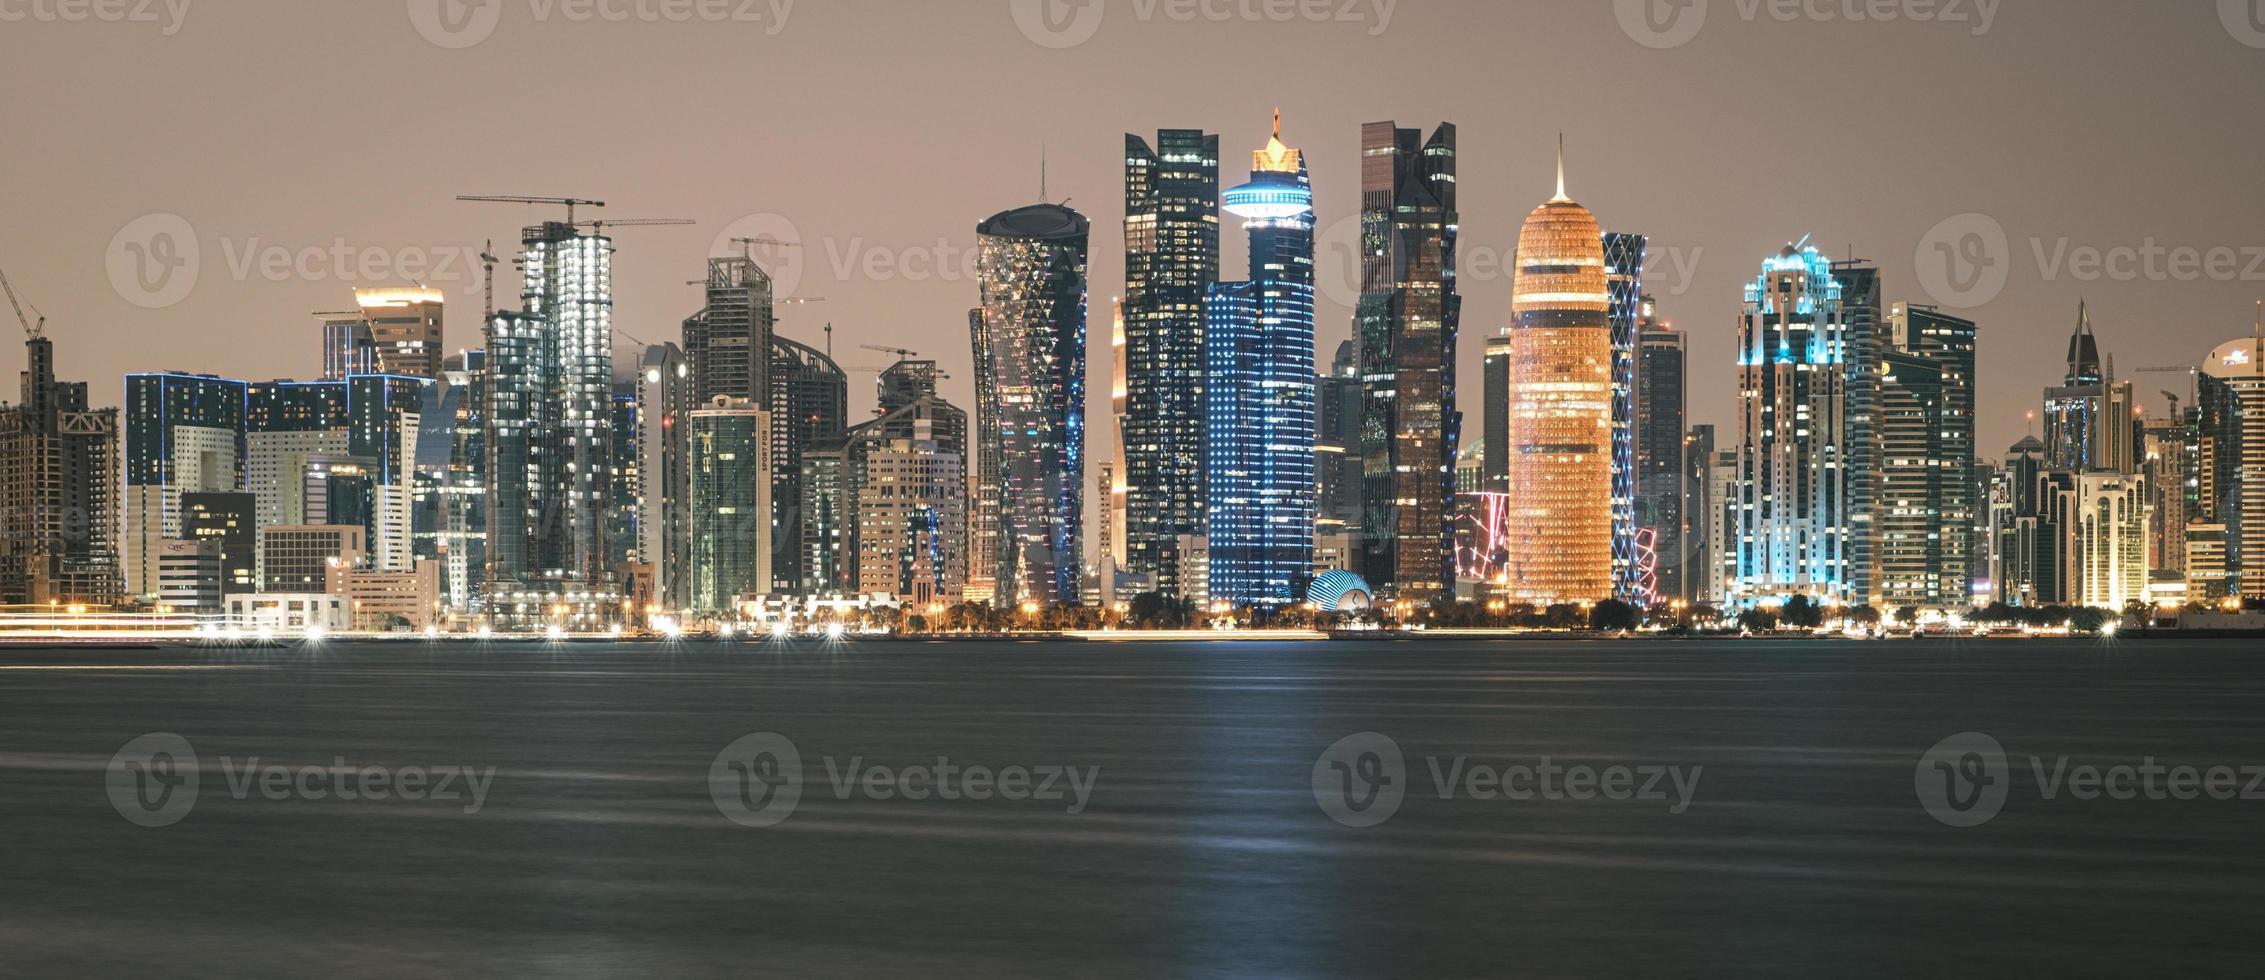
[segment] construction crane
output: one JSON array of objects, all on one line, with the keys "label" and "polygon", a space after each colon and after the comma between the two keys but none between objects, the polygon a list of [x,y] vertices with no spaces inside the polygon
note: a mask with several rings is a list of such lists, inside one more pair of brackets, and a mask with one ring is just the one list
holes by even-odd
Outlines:
[{"label": "construction crane", "polygon": [[500,260],[493,252],[493,243],[491,238],[485,244],[479,256],[484,272],[485,305],[483,309],[483,317],[491,317],[495,312],[493,287],[495,266]]},{"label": "construction crane", "polygon": [[45,317],[37,310],[36,306],[32,307],[32,313],[38,316],[36,324],[25,315],[25,304],[21,301],[12,284],[7,278],[4,270],[0,270],[0,290],[4,290],[19,321],[23,325],[28,340],[37,341],[43,336]]},{"label": "construction crane", "polygon": [[596,234],[602,235],[607,227],[677,226],[692,225],[697,223],[689,219],[666,218],[668,219],[626,219],[620,220],[596,219],[571,223],[577,227],[588,227],[593,229]]},{"label": "construction crane", "polygon": [[744,252],[750,250],[753,245],[770,245],[783,247],[798,248],[802,247],[801,243],[766,237],[736,237],[729,239],[729,243],[741,245]]},{"label": "construction crane", "polygon": [[861,349],[884,353],[893,354],[901,360],[909,360],[919,356],[919,351],[878,345],[866,344],[861,345]]},{"label": "construction crane", "polygon": [[575,224],[575,208],[580,207],[604,207],[606,202],[594,200],[570,198],[507,195],[459,195],[457,201],[493,203],[544,204],[564,206],[567,210],[567,223]]}]

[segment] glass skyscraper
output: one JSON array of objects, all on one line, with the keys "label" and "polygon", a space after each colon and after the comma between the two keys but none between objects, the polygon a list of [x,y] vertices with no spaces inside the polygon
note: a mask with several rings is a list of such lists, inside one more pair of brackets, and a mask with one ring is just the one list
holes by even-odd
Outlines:
[{"label": "glass skyscraper", "polygon": [[1316,442],[1313,193],[1301,152],[1282,144],[1277,112],[1274,137],[1255,155],[1250,183],[1226,192],[1226,210],[1245,220],[1249,238],[1250,280],[1213,285],[1206,305],[1208,595],[1213,603],[1279,608],[1300,600],[1312,568],[1316,483],[1314,446]]},{"label": "glass skyscraper", "polygon": [[1636,505],[1638,490],[1636,414],[1638,348],[1645,262],[1649,238],[1641,234],[1607,233],[1603,234],[1612,348],[1612,438],[1611,442],[1614,596],[1646,606],[1651,596],[1640,594],[1643,574],[1639,568]]},{"label": "glass skyscraper", "polygon": [[1364,124],[1362,138],[1362,290],[1354,318],[1365,397],[1359,450],[1363,468],[1360,572],[1383,597],[1415,602],[1453,596],[1453,472],[1460,445],[1461,416],[1456,402],[1456,350],[1461,308],[1455,269],[1459,229],[1456,126],[1443,123],[1427,140],[1421,131],[1382,122]]},{"label": "glass skyscraper", "polygon": [[1196,130],[1161,130],[1155,148],[1136,135],[1126,134],[1126,294],[1123,299],[1127,393],[1124,432],[1127,492],[1126,569],[1152,575],[1167,593],[1182,592],[1177,579],[1179,537],[1203,532],[1206,501],[1206,295],[1219,276],[1219,137]]},{"label": "glass skyscraper", "polygon": [[1090,222],[1065,206],[1042,203],[1000,213],[979,225],[981,308],[975,325],[974,354],[980,397],[981,454],[995,461],[995,486],[982,486],[997,514],[994,541],[975,541],[976,547],[995,547],[995,603],[1079,604],[1082,596],[1087,276]]}]

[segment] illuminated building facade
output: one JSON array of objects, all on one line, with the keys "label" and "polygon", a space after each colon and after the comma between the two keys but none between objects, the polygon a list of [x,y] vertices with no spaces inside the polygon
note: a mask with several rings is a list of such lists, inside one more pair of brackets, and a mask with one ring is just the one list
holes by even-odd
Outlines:
[{"label": "illuminated building facade", "polygon": [[1090,224],[1084,216],[1064,206],[1042,203],[999,213],[978,227],[982,307],[975,325],[974,350],[978,391],[988,402],[979,408],[985,453],[996,461],[996,487],[983,487],[998,518],[993,541],[975,543],[995,547],[993,601],[1003,606],[1027,603],[1075,605],[1082,597],[1087,270]]},{"label": "illuminated building facade", "polygon": [[1653,532],[1657,557],[1655,603],[1687,598],[1686,570],[1690,562],[1690,520],[1704,508],[1695,508],[1690,436],[1687,430],[1687,337],[1657,316],[1656,303],[1649,296],[1641,298],[1636,366],[1636,516],[1638,527]]},{"label": "illuminated building facade", "polygon": [[1461,416],[1456,407],[1456,353],[1461,307],[1455,270],[1459,232],[1456,126],[1442,123],[1427,140],[1422,132],[1383,122],[1364,124],[1362,138],[1362,290],[1354,316],[1364,394],[1359,451],[1363,462],[1360,573],[1388,599],[1414,603],[1453,595],[1453,468],[1461,441]]},{"label": "illuminated building facade", "polygon": [[1946,373],[1930,358],[1889,350],[1882,353],[1877,418],[1881,466],[1874,488],[1874,589],[1863,601],[1885,611],[1912,607],[1937,611],[1966,605],[1967,586],[1962,563],[1955,572],[1948,564],[1948,550],[1964,542],[1962,533],[1954,543],[1943,512],[1947,491],[1966,482],[1966,460],[1948,456],[1944,445]]},{"label": "illuminated building facade", "polygon": [[155,599],[158,587],[157,560],[161,541],[181,538],[180,497],[189,492],[235,492],[243,489],[245,476],[247,385],[242,381],[175,373],[130,374],[125,379],[126,403],[122,418],[125,436],[124,581],[127,598]]},{"label": "illuminated building facade", "polygon": [[690,506],[689,609],[713,615],[734,613],[742,596],[761,593],[771,576],[771,505],[770,415],[751,400],[721,396],[690,412],[687,420]]},{"label": "illuminated building facade", "polygon": [[1739,346],[1741,414],[1737,485],[1729,505],[1737,515],[1728,602],[1741,608],[1801,594],[1825,603],[1847,603],[1851,598],[1849,538],[1851,519],[1847,474],[1847,371],[1841,286],[1828,259],[1813,246],[1789,245],[1764,262],[1761,275],[1746,287]]},{"label": "illuminated building facade", "polygon": [[1507,493],[1510,461],[1509,438],[1510,369],[1512,350],[1511,331],[1505,329],[1498,335],[1487,339],[1482,365],[1483,417],[1481,490],[1493,493]]},{"label": "illuminated building facade", "polygon": [[1519,239],[1514,284],[1510,407],[1510,593],[1517,601],[1540,606],[1601,601],[1619,595],[1615,564],[1617,508],[1615,490],[1615,349],[1604,240],[1596,217],[1566,195],[1561,159],[1557,194],[1528,215]]},{"label": "illuminated building facade", "polygon": [[488,576],[491,614],[514,626],[546,620],[572,627],[588,627],[619,613],[611,592],[606,506],[613,492],[613,425],[611,239],[582,233],[569,223],[549,222],[526,228],[523,235],[521,311],[494,313],[487,328]]},{"label": "illuminated building facade", "polygon": [[2080,304],[2079,323],[2069,343],[2068,370],[2063,385],[2045,390],[2044,440],[2048,467],[2080,473],[2100,471],[2129,474],[2138,472],[2136,405],[2132,383],[2115,381],[2111,370],[2103,366],[2086,305]]},{"label": "illuminated building facade", "polygon": [[1312,571],[1316,487],[1315,283],[1313,194],[1302,154],[1281,142],[1279,112],[1273,137],[1254,157],[1251,181],[1226,193],[1226,209],[1244,220],[1249,237],[1250,280],[1213,285],[1207,300],[1206,357],[1208,379],[1206,428],[1208,591],[1211,602],[1276,608],[1297,602]]},{"label": "illuminated building facade", "polygon": [[1126,225],[1125,350],[1128,390],[1124,423],[1125,479],[1128,487],[1125,564],[1132,572],[1154,575],[1164,592],[1178,592],[1176,551],[1181,535],[1204,533],[1206,498],[1206,294],[1219,275],[1220,218],[1219,136],[1196,130],[1161,130],[1154,148],[1138,135],[1125,136]]},{"label": "illuminated building facade", "polygon": [[847,532],[840,514],[813,505],[831,499],[830,489],[816,485],[829,461],[819,459],[830,454],[835,461],[848,428],[846,374],[827,352],[783,336],[772,335],[770,369],[772,545],[771,585],[765,592],[810,595],[840,591],[829,556],[838,553]]},{"label": "illuminated building facade", "polygon": [[[1976,430],[1976,386],[1979,330],[1976,322],[1928,306],[1900,303],[1891,306],[1885,324],[1885,353],[1896,353],[1923,358],[1940,374],[1941,402],[1932,455],[1943,472],[1932,506],[1940,544],[1933,563],[1944,607],[1959,609],[1972,605],[1979,580],[1987,575],[1986,513],[1982,498],[1984,481],[1972,472],[1978,454]],[[1883,482],[1897,477],[1890,470],[1895,464],[1883,446],[1882,469],[1875,477]]]},{"label": "illuminated building facade", "polygon": [[2205,521],[2224,525],[2224,574],[2228,593],[2246,599],[2265,599],[2265,338],[2265,324],[2253,338],[2225,343],[2212,352],[2198,376],[2202,456],[2206,463],[2201,475],[2211,507]]},{"label": "illuminated building facade", "polygon": [[1639,572],[1637,501],[1639,479],[1637,465],[1637,358],[1643,302],[1643,280],[1648,238],[1639,234],[1607,233],[1603,235],[1612,349],[1612,437],[1611,441],[1614,596],[1647,606],[1657,583],[1656,574]]},{"label": "illuminated building facade", "polygon": [[696,408],[690,364],[675,344],[659,344],[646,348],[637,380],[636,440],[639,476],[636,501],[637,561],[652,568],[651,589],[655,603],[670,612],[688,609],[691,597],[690,454],[690,415]]}]

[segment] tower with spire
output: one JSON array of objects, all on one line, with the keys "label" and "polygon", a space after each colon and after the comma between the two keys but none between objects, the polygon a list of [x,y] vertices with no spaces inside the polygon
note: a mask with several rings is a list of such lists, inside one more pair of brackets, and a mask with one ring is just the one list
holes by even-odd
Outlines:
[{"label": "tower with spire", "polygon": [[1568,195],[1560,138],[1556,194],[1528,215],[1516,253],[1510,362],[1509,591],[1518,601],[1539,605],[1598,602],[1618,594],[1614,562],[1614,353],[1603,233],[1597,218]]},{"label": "tower with spire", "polygon": [[1254,153],[1250,181],[1225,193],[1225,210],[1244,221],[1249,240],[1249,279],[1213,284],[1206,297],[1205,319],[1208,596],[1214,603],[1277,608],[1301,600],[1311,573],[1316,499],[1315,250],[1313,194],[1301,152],[1283,143],[1278,108],[1268,145]]},{"label": "tower with spire", "polygon": [[2044,392],[2044,438],[2047,468],[2083,473],[2094,472],[2137,474],[2139,461],[2136,449],[2141,421],[2137,418],[2135,387],[2130,381],[2119,382],[2113,377],[2112,360],[2102,360],[2087,301],[2080,301],[2078,321],[2068,344],[2067,373],[2063,384]]}]

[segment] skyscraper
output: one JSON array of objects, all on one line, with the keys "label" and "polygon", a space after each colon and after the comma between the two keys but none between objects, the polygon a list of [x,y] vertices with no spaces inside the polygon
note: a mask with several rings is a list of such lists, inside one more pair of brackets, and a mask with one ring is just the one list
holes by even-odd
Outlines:
[{"label": "skyscraper", "polygon": [[842,585],[823,556],[839,546],[843,529],[833,515],[812,508],[811,501],[834,499],[813,485],[812,461],[825,452],[839,449],[848,427],[847,376],[827,352],[774,333],[770,366],[772,453],[772,586],[763,591],[805,595],[842,590]]},{"label": "skyscraper", "polygon": [[965,484],[960,453],[947,451],[935,440],[890,439],[874,446],[861,456],[855,512],[857,592],[864,595],[887,594],[914,608],[959,601],[965,584]]},{"label": "skyscraper", "polygon": [[1844,377],[1844,413],[1840,427],[1839,465],[1846,489],[1845,582],[1852,601],[1865,602],[1876,593],[1880,528],[1876,485],[1881,478],[1880,405],[1883,366],[1882,357],[1889,347],[1885,333],[1882,276],[1877,266],[1868,260],[1853,259],[1829,263],[1830,275],[1840,288],[1842,370]]},{"label": "skyscraper", "polygon": [[571,623],[586,626],[619,613],[610,590],[605,507],[613,491],[611,238],[580,234],[572,224],[548,222],[523,231],[521,311],[495,313],[488,325],[489,578],[492,614],[521,625],[558,616],[546,606],[569,605]]},{"label": "skyscraper", "polygon": [[691,394],[696,404],[705,404],[720,396],[755,400],[758,405],[770,405],[769,384],[775,323],[774,282],[747,251],[738,256],[709,258],[707,268],[705,307],[683,323],[683,357],[691,379]]},{"label": "skyscraper", "polygon": [[1686,380],[1688,354],[1686,336],[1658,317],[1655,302],[1647,295],[1641,302],[1636,377],[1636,514],[1638,527],[1652,532],[1657,565],[1657,594],[1649,597],[1654,603],[1689,598],[1685,576],[1690,554],[1688,524],[1697,511],[1691,504],[1695,489],[1688,451]]},{"label": "skyscraper", "polygon": [[[1972,320],[1947,314],[1932,306],[1898,303],[1890,307],[1884,337],[1886,351],[1924,358],[1940,375],[1940,416],[1931,457],[1943,471],[1938,494],[1932,502],[1940,544],[1933,565],[1942,608],[1957,610],[1972,605],[1977,580],[1986,574],[1986,545],[1978,529],[1986,524],[1981,483],[1972,476],[1973,461],[1977,458],[1976,415],[1978,347],[1978,325]],[[1895,455],[1882,446],[1880,481],[1894,478]]]},{"label": "skyscraper", "polygon": [[693,383],[689,363],[675,344],[659,344],[646,348],[637,378],[638,516],[637,559],[652,568],[654,601],[672,613],[689,608],[691,600],[690,449],[690,414],[698,404],[692,397]]},{"label": "skyscraper", "polygon": [[130,598],[154,599],[157,592],[157,563],[160,541],[181,538],[180,496],[192,492],[233,492],[243,489],[245,476],[246,382],[201,375],[157,373],[126,376],[124,565],[126,594]]},{"label": "skyscraper", "polygon": [[1087,264],[1090,226],[1085,217],[1064,206],[1041,203],[1003,212],[979,225],[981,306],[974,342],[979,389],[989,400],[981,409],[989,451],[998,462],[994,505],[997,515],[994,603],[1079,603],[1082,565]]},{"label": "skyscraper", "polygon": [[750,400],[720,396],[689,413],[690,509],[689,608],[702,613],[728,616],[737,610],[740,596],[764,592],[772,574],[768,566],[773,552],[768,537],[772,524],[771,508],[770,415]]},{"label": "skyscraper", "polygon": [[1746,287],[1739,348],[1741,415],[1733,542],[1735,554],[1728,601],[1742,607],[1796,595],[1845,604],[1851,599],[1849,535],[1852,524],[1847,476],[1846,315],[1842,303],[1842,286],[1829,261],[1813,246],[1789,245],[1764,262],[1760,277]]},{"label": "skyscraper", "polygon": [[443,367],[443,338],[445,295],[440,290],[423,287],[356,289],[356,299],[366,326],[375,361],[364,373],[394,375],[437,380]]},{"label": "skyscraper", "polygon": [[485,420],[487,375],[484,350],[468,350],[444,359],[440,382],[425,388],[417,452],[417,516],[414,527],[417,559],[436,563],[441,597],[449,609],[469,613],[479,601],[486,572],[486,485]]},{"label": "skyscraper", "polygon": [[2086,303],[2080,303],[2079,322],[2069,344],[2068,369],[2063,385],[2047,389],[2044,396],[2044,425],[2048,467],[2080,473],[2100,471],[2130,474],[2137,472],[2135,393],[2131,382],[2117,382],[2101,359]]},{"label": "skyscraper", "polygon": [[2207,522],[2223,525],[2225,565],[2229,594],[2248,600],[2265,599],[2265,310],[2261,310],[2261,323],[2252,338],[2224,343],[2211,353],[2198,374],[2202,456],[2208,463],[2201,476],[2212,504]]},{"label": "skyscraper", "polygon": [[26,341],[27,366],[21,375],[20,404],[0,408],[0,605],[115,604],[121,597],[117,502],[119,421],[117,409],[90,410],[87,383],[56,381],[52,341],[36,333]]},{"label": "skyscraper", "polygon": [[1491,493],[1508,493],[1510,458],[1509,450],[1510,428],[1509,415],[1512,339],[1510,330],[1504,329],[1499,335],[1487,339],[1483,362],[1483,436],[1481,490]]},{"label": "skyscraper", "polygon": [[1643,591],[1645,576],[1639,567],[1636,504],[1638,485],[1636,436],[1637,362],[1647,237],[1639,234],[1605,233],[1603,237],[1612,347],[1612,437],[1611,441],[1614,596],[1645,606],[1652,597]]},{"label": "skyscraper", "polygon": [[1539,606],[1600,601],[1617,596],[1615,553],[1618,497],[1615,490],[1616,351],[1604,240],[1596,217],[1566,195],[1561,155],[1556,195],[1530,213],[1520,234],[1514,287],[1510,408],[1510,591],[1518,600]]},{"label": "skyscraper", "polygon": [[1877,423],[1881,466],[1874,486],[1875,534],[1873,591],[1862,599],[1889,611],[1909,607],[1938,610],[1965,605],[1967,588],[1961,560],[1954,568],[1949,552],[1963,541],[1963,526],[1948,522],[1943,512],[1946,496],[1966,482],[1965,457],[1946,457],[1946,374],[1936,360],[1890,348],[1882,354]]},{"label": "skyscraper", "polygon": [[1138,135],[1126,134],[1126,292],[1124,300],[1128,392],[1124,424],[1128,495],[1126,568],[1153,576],[1166,592],[1176,591],[1178,537],[1203,532],[1206,497],[1205,294],[1219,276],[1219,137],[1200,130],[1160,130],[1154,149]]},{"label": "skyscraper", "polygon": [[1249,280],[1212,286],[1207,302],[1207,349],[1208,595],[1212,602],[1279,608],[1300,600],[1311,573],[1315,520],[1315,290],[1313,194],[1302,154],[1281,142],[1279,111],[1273,137],[1254,157],[1250,182],[1226,193],[1226,209],[1244,220],[1249,237]]},{"label": "skyscraper", "polygon": [[1363,125],[1362,200],[1362,291],[1354,317],[1365,397],[1359,450],[1363,462],[1361,572],[1381,596],[1415,602],[1453,595],[1453,467],[1460,448],[1461,416],[1456,403],[1456,345],[1462,307],[1456,284],[1456,253],[1459,231],[1455,125],[1443,123],[1426,141],[1422,132],[1382,122]]},{"label": "skyscraper", "polygon": [[[904,358],[881,373],[878,382],[880,416],[850,428],[842,437],[806,455],[803,509],[807,526],[816,530],[808,557],[812,590],[822,592],[861,592],[868,543],[861,537],[867,522],[861,510],[874,489],[872,455],[892,445],[903,453],[951,456],[950,465],[893,461],[883,467],[891,479],[916,475],[928,483],[948,477],[957,483],[956,494],[966,497],[963,468],[969,437],[967,414],[940,395],[937,382],[944,376],[935,361]],[[946,509],[933,503],[930,510],[962,539],[946,546],[936,541],[937,555],[949,556],[952,585],[949,598],[958,599],[965,579],[965,500]],[[894,506],[896,490],[885,487],[875,490]]]},{"label": "skyscraper", "polygon": [[1317,377],[1317,533],[1342,534],[1359,529],[1363,516],[1362,496],[1363,462],[1361,447],[1365,385],[1359,373],[1359,358],[1355,342],[1346,340],[1337,347],[1328,372]]}]

